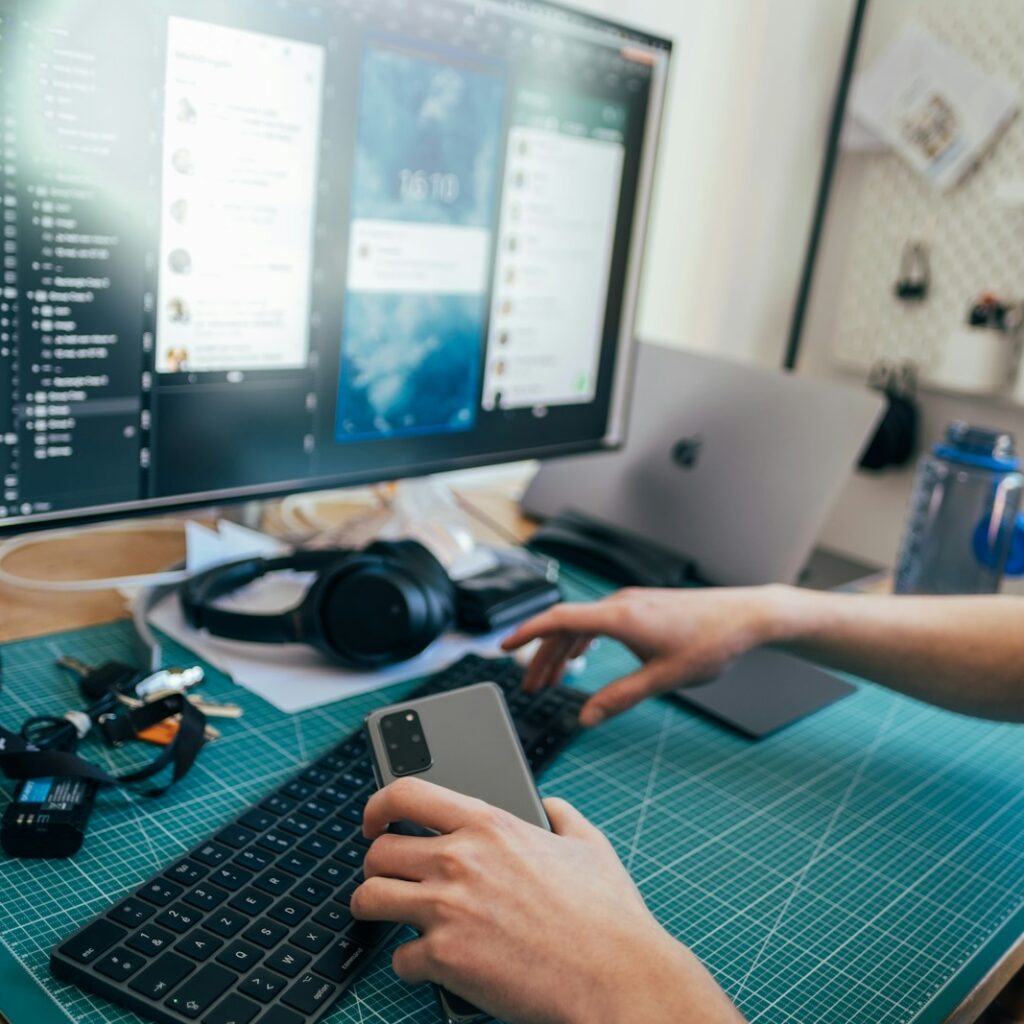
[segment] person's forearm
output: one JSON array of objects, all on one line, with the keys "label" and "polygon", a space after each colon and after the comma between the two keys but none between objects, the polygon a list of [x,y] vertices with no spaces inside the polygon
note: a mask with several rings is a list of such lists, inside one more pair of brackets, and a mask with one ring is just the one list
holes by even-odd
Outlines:
[{"label": "person's forearm", "polygon": [[831,667],[872,680],[902,693],[966,714],[1009,721],[1024,721],[1024,599],[998,596],[939,597],[827,594],[786,587],[772,587],[763,589],[762,641]]}]

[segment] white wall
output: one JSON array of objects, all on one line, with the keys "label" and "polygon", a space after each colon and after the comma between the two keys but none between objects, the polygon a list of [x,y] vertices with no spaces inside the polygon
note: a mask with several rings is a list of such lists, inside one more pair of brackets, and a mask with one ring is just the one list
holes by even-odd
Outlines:
[{"label": "white wall", "polygon": [[[837,312],[848,270],[845,260],[850,249],[850,235],[857,213],[869,156],[843,155],[839,165],[812,296],[800,365],[801,374],[852,381],[863,380],[835,368],[829,354],[836,331]],[[892,565],[897,556],[914,479],[914,468],[903,471],[888,471],[880,475],[860,473],[850,481],[822,537],[822,543],[835,550],[880,565]],[[989,399],[972,399],[924,392],[921,397],[923,442],[929,444],[940,437],[947,423],[956,418],[1014,432],[1024,444],[1024,410]],[[861,50],[861,65],[874,58],[917,0],[876,0],[869,17]],[[1015,583],[1009,590],[1024,592],[1024,586]],[[894,275],[899,255],[894,256]]]},{"label": "white wall", "polygon": [[849,0],[601,0],[575,0],[578,6],[670,36],[676,45],[672,86],[666,121],[638,327],[642,336],[776,365],[781,362],[804,254],[838,71],[852,9]]}]

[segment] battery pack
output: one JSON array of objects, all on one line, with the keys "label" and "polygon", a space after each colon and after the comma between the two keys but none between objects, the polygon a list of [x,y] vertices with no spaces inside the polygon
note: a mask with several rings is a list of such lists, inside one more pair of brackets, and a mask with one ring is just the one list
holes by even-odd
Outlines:
[{"label": "battery pack", "polygon": [[74,855],[82,846],[89,817],[93,808],[97,787],[94,781],[72,778],[42,778],[23,781],[18,787],[0,822],[0,845],[9,856],[20,858],[65,858]]}]

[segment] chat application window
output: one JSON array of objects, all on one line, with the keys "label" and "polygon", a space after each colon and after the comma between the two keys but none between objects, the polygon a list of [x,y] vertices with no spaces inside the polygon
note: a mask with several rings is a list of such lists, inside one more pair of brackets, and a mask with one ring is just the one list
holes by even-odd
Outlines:
[{"label": "chat application window", "polygon": [[526,408],[590,403],[595,397],[624,164],[627,108],[620,104],[566,92],[523,88],[517,95],[507,146],[499,238],[482,403],[485,410]]},{"label": "chat application window", "polygon": [[168,26],[163,151],[163,173],[156,370],[161,373],[301,368],[307,364],[321,112],[325,51],[317,45],[172,16]]}]

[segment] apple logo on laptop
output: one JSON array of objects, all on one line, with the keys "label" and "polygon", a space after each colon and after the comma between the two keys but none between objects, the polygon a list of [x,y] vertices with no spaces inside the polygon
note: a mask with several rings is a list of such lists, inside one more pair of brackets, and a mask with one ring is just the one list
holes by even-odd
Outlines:
[{"label": "apple logo on laptop", "polygon": [[679,467],[686,471],[691,471],[697,468],[705,440],[700,435],[689,438],[684,438],[676,443],[672,451],[672,459]]}]

